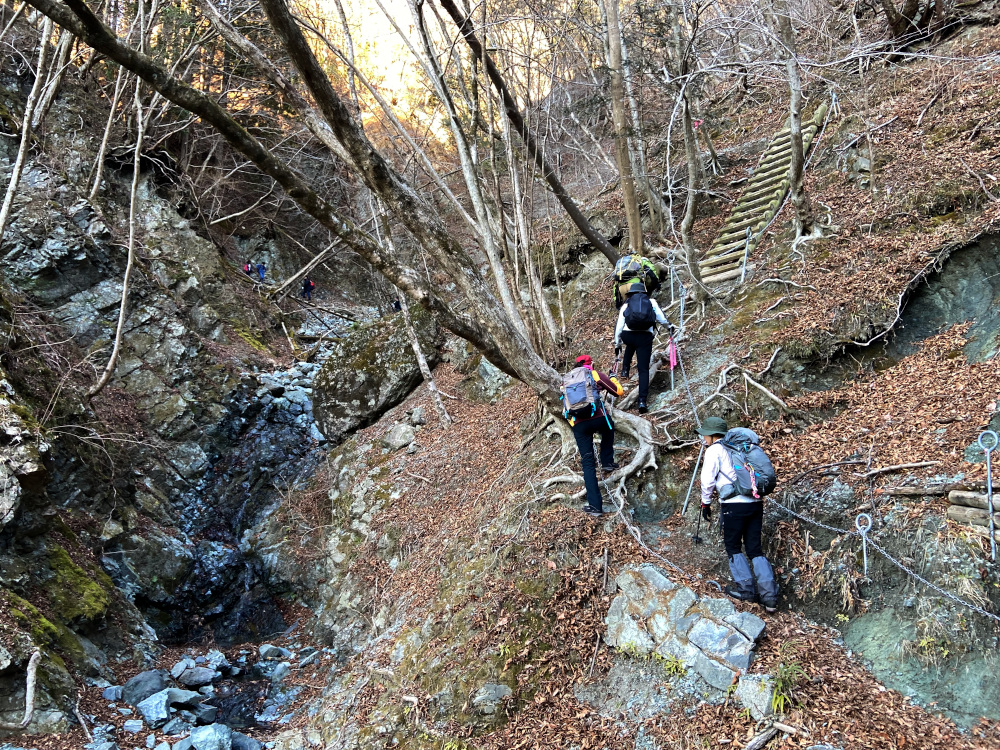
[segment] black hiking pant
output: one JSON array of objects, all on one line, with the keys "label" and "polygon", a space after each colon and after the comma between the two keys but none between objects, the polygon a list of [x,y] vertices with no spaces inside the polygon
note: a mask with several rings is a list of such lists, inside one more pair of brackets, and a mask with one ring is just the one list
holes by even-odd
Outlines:
[{"label": "black hiking pant", "polygon": [[572,428],[582,460],[582,469],[588,505],[597,512],[603,512],[603,502],[596,471],[594,444],[594,435],[599,434],[601,439],[600,450],[600,458],[601,466],[611,466],[614,462],[614,439],[613,422],[600,411],[594,417],[584,420],[577,420]]},{"label": "black hiking pant", "polygon": [[763,555],[761,540],[761,533],[763,518],[763,502],[739,502],[725,503],[721,504],[721,521],[725,548],[727,556],[731,558],[745,550],[746,555],[750,560]]},{"label": "black hiking pant", "polygon": [[631,363],[634,353],[637,361],[639,396],[639,401],[643,403],[647,402],[649,386],[649,370],[654,337],[653,332],[643,331],[622,331],[621,340],[625,345],[623,357],[623,367],[626,371],[631,369]]}]

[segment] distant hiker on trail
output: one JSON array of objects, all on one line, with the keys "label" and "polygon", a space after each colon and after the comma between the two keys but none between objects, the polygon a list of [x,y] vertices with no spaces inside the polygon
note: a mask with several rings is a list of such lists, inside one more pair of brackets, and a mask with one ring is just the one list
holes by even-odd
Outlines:
[{"label": "distant hiker on trail", "polygon": [[259,263],[256,265],[256,269],[260,282],[263,283],[265,279],[266,266],[263,263]]},{"label": "distant hiker on trail", "polygon": [[586,354],[576,358],[577,367],[563,376],[562,397],[564,404],[563,416],[567,419],[573,431],[581,457],[587,503],[582,510],[595,518],[603,514],[603,501],[597,478],[593,436],[598,433],[601,437],[600,458],[602,472],[612,473],[618,466],[614,461],[614,426],[599,395],[600,389],[619,397],[625,392],[617,378],[593,369],[592,358]]},{"label": "distant hiker on trail", "polygon": [[702,436],[706,447],[701,475],[702,500],[701,508],[702,518],[710,522],[712,495],[717,491],[719,495],[723,538],[734,583],[725,587],[725,593],[736,600],[761,603],[768,612],[775,612],[779,591],[772,567],[762,551],[761,534],[763,518],[763,497],[773,489],[775,482],[774,470],[768,458],[760,448],[758,436],[747,428],[728,429],[727,423],[719,417],[708,417],[697,431]]},{"label": "distant hiker on trail", "polygon": [[245,274],[251,277],[255,274],[256,270],[254,265],[251,260],[247,259],[244,265],[243,269]]},{"label": "distant hiker on trail", "polygon": [[647,294],[644,286],[637,282],[628,289],[625,303],[621,306],[615,331],[614,340],[617,354],[623,343],[625,347],[621,374],[622,380],[629,379],[632,358],[634,353],[637,361],[639,386],[638,411],[644,414],[647,410],[647,404],[649,381],[649,369],[656,324],[667,325],[672,332],[672,326],[662,312],[656,300]]},{"label": "distant hiker on trail", "polygon": [[306,276],[303,282],[303,288],[301,294],[302,297],[310,301],[311,301],[311,295],[312,291],[315,287],[315,283],[307,276]]},{"label": "distant hiker on trail", "polygon": [[634,284],[638,283],[643,285],[647,294],[653,295],[660,285],[660,281],[654,265],[650,260],[637,254],[623,256],[617,261],[614,272],[614,280],[613,299],[615,308],[619,309],[624,302],[626,293]]}]

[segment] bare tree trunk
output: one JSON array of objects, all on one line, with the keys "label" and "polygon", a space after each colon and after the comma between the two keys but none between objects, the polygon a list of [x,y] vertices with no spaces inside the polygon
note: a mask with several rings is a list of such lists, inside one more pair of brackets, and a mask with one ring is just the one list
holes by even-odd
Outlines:
[{"label": "bare tree trunk", "polygon": [[94,201],[99,191],[103,170],[103,164],[113,124],[116,114],[119,99],[122,91],[125,73],[125,68],[119,68],[108,118],[94,166],[94,180],[88,198],[90,202]]},{"label": "bare tree trunk", "polygon": [[355,76],[355,56],[353,42],[346,14],[343,5],[342,0],[334,0],[335,5],[344,31],[346,51],[349,65],[349,69],[348,78],[352,101],[358,104],[358,97]]},{"label": "bare tree trunk", "polygon": [[49,39],[52,33],[53,25],[51,18],[47,17],[43,23],[40,39],[40,44],[36,67],[36,74],[34,82],[25,106],[22,124],[21,140],[12,171],[10,179],[0,212],[0,243],[1,245],[13,200],[17,192],[27,153],[31,143],[33,115],[38,98],[44,82],[46,61],[48,57]]},{"label": "bare tree trunk", "polygon": [[[133,160],[133,175],[130,193],[129,222],[129,231],[127,251],[127,261],[123,279],[123,286],[118,318],[112,351],[107,364],[100,378],[87,393],[87,398],[91,399],[104,389],[114,374],[122,343],[128,306],[128,295],[135,258],[137,196],[140,178],[141,156],[143,142],[148,116],[144,114],[144,110],[141,98],[141,84],[137,78],[134,95],[136,123],[136,141]],[[144,51],[148,28],[152,23],[144,18],[144,2],[140,0],[139,7],[140,52]]]},{"label": "bare tree trunk", "polygon": [[527,336],[527,328],[515,304],[496,245],[496,238],[492,231],[488,208],[485,202],[479,177],[476,171],[469,141],[460,123],[457,109],[448,89],[444,74],[439,65],[435,51],[432,46],[420,8],[414,0],[410,0],[410,8],[426,57],[426,70],[448,114],[448,124],[453,136],[463,175],[480,230],[480,237],[502,304],[523,334]]},{"label": "bare tree trunk", "polygon": [[615,129],[616,157],[620,179],[623,201],[628,225],[630,249],[632,253],[641,255],[643,251],[643,239],[641,219],[636,191],[636,180],[631,159],[629,141],[629,128],[625,105],[625,89],[622,58],[623,54],[620,24],[618,10],[618,0],[601,0],[607,24],[607,42],[613,124]]},{"label": "bare tree trunk", "polygon": [[646,142],[643,134],[642,121],[639,104],[634,90],[633,78],[629,61],[628,48],[623,34],[621,40],[622,60],[625,88],[632,120],[634,150],[638,175],[637,180],[641,186],[648,202],[652,227],[656,234],[662,236],[665,228],[664,214],[668,211],[660,192],[651,182],[646,159]]},{"label": "bare tree trunk", "polygon": [[431,394],[433,402],[441,423],[445,427],[451,424],[452,420],[446,409],[428,363],[424,355],[415,329],[412,323],[407,300],[405,294],[399,293],[401,310],[413,350],[418,362],[418,366]]},{"label": "bare tree trunk", "polygon": [[460,30],[466,42],[475,56],[483,61],[492,84],[499,94],[508,118],[555,195],[564,209],[584,236],[614,264],[618,259],[620,254],[601,234],[596,231],[569,195],[555,171],[544,155],[533,134],[527,126],[514,98],[490,55],[485,51],[477,38],[470,20],[464,16],[452,0],[439,0],[442,7],[446,10]]},{"label": "bare tree trunk", "polygon": [[[524,202],[525,198],[518,169],[521,161],[514,159],[515,152],[509,124],[506,120],[501,130],[507,151],[512,185],[516,244],[522,251],[524,260],[525,274],[529,289],[529,294],[543,328],[553,345],[558,345],[559,335],[550,309],[545,299],[541,279],[531,253],[531,243],[530,228],[524,210]],[[539,344],[542,340],[539,335]]]},{"label": "bare tree trunk", "polygon": [[0,32],[0,41],[4,38],[9,30],[10,30],[21,15],[27,6],[27,2],[22,2],[20,6],[15,11],[13,15]]},{"label": "bare tree trunk", "polygon": [[681,93],[681,101],[685,152],[688,174],[688,180],[685,210],[680,226],[680,232],[684,249],[687,269],[694,282],[695,299],[700,302],[705,299],[705,291],[701,281],[699,261],[691,234],[697,211],[700,187],[701,163],[686,88]]},{"label": "bare tree trunk", "polygon": [[48,82],[33,115],[32,129],[37,129],[47,114],[57,94],[69,62],[73,44],[75,37],[64,29],[61,33]]},{"label": "bare tree trunk", "polygon": [[802,110],[802,86],[797,59],[795,34],[788,11],[787,0],[774,0],[774,14],[783,48],[782,52],[784,57],[790,93],[790,117],[789,121],[791,158],[789,169],[789,176],[791,200],[795,208],[795,226],[797,239],[811,235],[814,230],[814,220],[812,208],[803,186],[804,172],[804,153],[801,122]]}]

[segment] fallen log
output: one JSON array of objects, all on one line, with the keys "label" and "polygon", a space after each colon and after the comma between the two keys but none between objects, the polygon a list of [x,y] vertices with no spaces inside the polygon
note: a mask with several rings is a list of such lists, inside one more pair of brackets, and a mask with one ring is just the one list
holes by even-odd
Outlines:
[{"label": "fallen log", "polygon": [[[989,510],[987,496],[981,493],[968,491],[955,490],[949,493],[948,500],[954,506],[962,506],[970,508],[976,508],[984,510]],[[1000,506],[1000,496],[994,496],[994,511]]]},{"label": "fallen log", "polygon": [[[989,526],[989,514],[987,510],[957,505],[953,505],[949,507],[946,515],[948,519],[961,523],[978,526]],[[994,513],[993,518],[995,526],[1000,527],[1000,513]]]}]

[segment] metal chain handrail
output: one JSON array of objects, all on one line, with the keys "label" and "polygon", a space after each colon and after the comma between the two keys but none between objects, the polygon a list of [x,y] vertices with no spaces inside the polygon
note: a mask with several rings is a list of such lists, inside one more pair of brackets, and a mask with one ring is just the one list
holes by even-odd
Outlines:
[{"label": "metal chain handrail", "polygon": [[890,554],[880,545],[867,535],[868,527],[861,527],[864,531],[854,531],[842,529],[824,523],[794,511],[778,501],[772,498],[771,502],[789,514],[801,520],[839,535],[861,537],[864,543],[870,546],[898,568],[911,577],[946,598],[1000,624],[1000,617],[941,588],[909,568]]}]

